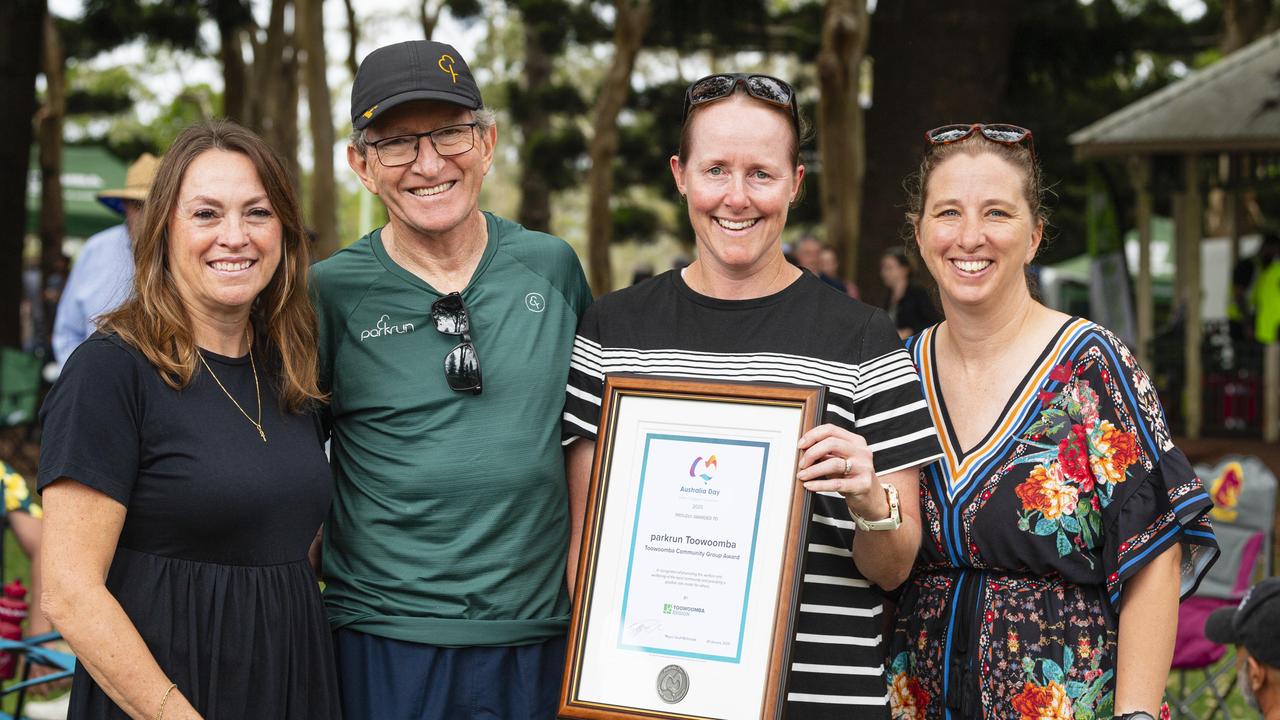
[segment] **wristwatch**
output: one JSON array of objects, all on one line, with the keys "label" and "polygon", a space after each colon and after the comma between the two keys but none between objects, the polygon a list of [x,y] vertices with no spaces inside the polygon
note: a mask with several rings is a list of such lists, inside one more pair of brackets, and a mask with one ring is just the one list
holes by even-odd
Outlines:
[{"label": "wristwatch", "polygon": [[890,483],[883,486],[889,507],[889,516],[879,520],[867,520],[850,510],[850,514],[854,521],[856,528],[863,531],[877,531],[896,530],[901,524],[901,518],[898,492],[895,486]]},{"label": "wristwatch", "polygon": [[1113,720],[1156,720],[1154,716],[1144,711],[1136,711],[1114,716]]}]

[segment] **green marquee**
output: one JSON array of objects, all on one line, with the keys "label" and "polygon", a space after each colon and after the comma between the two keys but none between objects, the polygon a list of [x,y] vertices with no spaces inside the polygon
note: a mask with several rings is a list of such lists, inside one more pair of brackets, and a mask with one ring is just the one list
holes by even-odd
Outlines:
[{"label": "green marquee", "polygon": [[[122,222],[122,217],[108,209],[95,199],[95,193],[108,188],[122,188],[125,182],[126,166],[101,146],[63,146],[61,182],[62,180],[66,237],[86,238],[97,232]],[[27,190],[27,231],[33,234],[38,232],[40,201],[40,173],[37,147],[33,148],[29,168]]]}]

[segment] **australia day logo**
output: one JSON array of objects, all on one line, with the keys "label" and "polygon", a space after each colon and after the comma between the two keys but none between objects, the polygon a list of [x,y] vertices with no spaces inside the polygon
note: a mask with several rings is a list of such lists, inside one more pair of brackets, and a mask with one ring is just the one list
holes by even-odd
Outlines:
[{"label": "australia day logo", "polygon": [[714,454],[705,459],[700,456],[695,459],[690,467],[689,476],[693,478],[700,478],[704,483],[709,483],[716,475],[718,468],[717,459]]}]

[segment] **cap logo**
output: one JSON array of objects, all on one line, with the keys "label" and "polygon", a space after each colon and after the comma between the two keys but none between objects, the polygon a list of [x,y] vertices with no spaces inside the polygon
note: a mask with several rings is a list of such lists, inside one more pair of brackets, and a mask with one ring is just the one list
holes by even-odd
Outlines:
[{"label": "cap logo", "polygon": [[366,119],[370,119],[375,110],[377,109],[378,105],[374,104],[376,105],[373,106],[363,113],[363,117]]},{"label": "cap logo", "polygon": [[454,70],[454,65],[455,61],[450,54],[443,54],[438,61],[438,65],[443,72],[450,75],[454,84],[457,82],[457,74]]}]

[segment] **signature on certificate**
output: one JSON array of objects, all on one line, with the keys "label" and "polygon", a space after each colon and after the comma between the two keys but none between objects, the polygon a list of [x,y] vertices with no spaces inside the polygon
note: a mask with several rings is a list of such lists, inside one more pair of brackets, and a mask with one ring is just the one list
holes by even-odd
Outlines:
[{"label": "signature on certificate", "polygon": [[656,635],[660,633],[662,629],[662,622],[656,619],[642,619],[630,623],[627,627],[627,638],[633,640],[637,640]]}]

